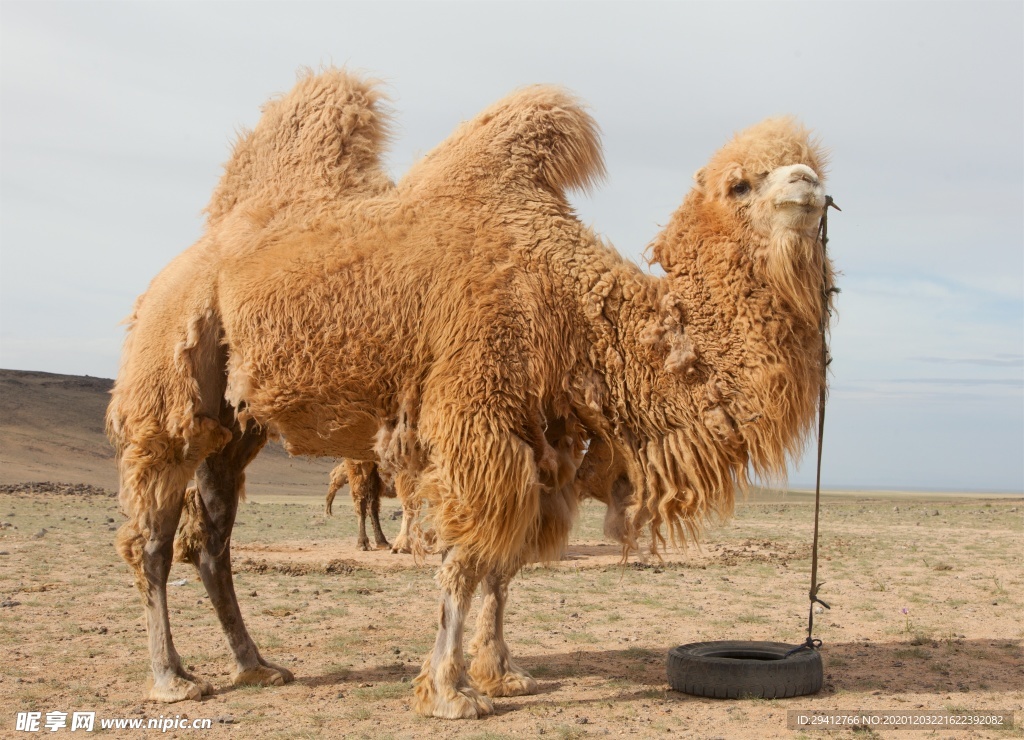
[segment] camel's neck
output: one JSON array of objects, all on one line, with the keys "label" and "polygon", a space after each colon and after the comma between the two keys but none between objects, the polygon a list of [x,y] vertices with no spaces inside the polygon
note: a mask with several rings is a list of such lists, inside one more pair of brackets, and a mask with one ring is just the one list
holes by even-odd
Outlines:
[{"label": "camel's neck", "polygon": [[787,455],[799,453],[812,423],[822,376],[821,339],[818,327],[796,317],[756,273],[748,249],[712,235],[694,239],[693,226],[675,220],[659,238],[675,240],[677,259],[664,279],[614,271],[590,293],[589,300],[602,303],[599,319],[607,321],[606,344],[597,354],[608,390],[610,415],[623,423],[616,433],[635,460],[634,483],[645,490],[643,501],[633,513],[635,526],[664,523],[679,537],[703,514],[731,509],[735,485],[744,485],[749,470],[768,478],[784,476]]}]

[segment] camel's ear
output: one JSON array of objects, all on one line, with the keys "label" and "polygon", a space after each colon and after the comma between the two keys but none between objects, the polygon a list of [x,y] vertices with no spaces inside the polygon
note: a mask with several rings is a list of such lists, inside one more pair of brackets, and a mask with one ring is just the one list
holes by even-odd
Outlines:
[{"label": "camel's ear", "polygon": [[706,183],[706,168],[701,168],[694,173],[693,177],[696,187],[700,192],[704,192]]}]

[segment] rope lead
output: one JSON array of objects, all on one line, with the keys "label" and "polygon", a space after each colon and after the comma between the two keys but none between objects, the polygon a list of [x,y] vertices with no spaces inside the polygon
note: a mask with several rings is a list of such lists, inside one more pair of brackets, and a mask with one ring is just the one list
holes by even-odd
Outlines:
[{"label": "rope lead", "polygon": [[825,203],[819,228],[819,238],[822,246],[823,258],[823,305],[820,329],[822,340],[822,350],[821,363],[822,373],[818,406],[819,412],[817,436],[817,461],[815,497],[814,529],[812,551],[811,580],[809,592],[809,609],[807,637],[803,644],[788,652],[787,656],[804,649],[817,649],[821,647],[822,641],[813,637],[814,608],[817,603],[830,610],[829,605],[818,597],[818,592],[822,585],[817,582],[817,578],[822,447],[827,389],[827,369],[831,362],[828,345],[828,327],[831,316],[830,299],[832,294],[838,292],[837,288],[829,283],[828,276],[827,245],[828,241],[827,228],[827,214],[830,207],[841,210],[831,196],[826,196]]}]

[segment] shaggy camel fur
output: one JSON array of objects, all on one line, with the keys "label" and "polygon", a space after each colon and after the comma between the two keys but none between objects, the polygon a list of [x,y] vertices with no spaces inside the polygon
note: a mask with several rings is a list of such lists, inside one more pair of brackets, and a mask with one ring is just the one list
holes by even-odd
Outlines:
[{"label": "shaggy camel fur", "polygon": [[[136,305],[107,419],[118,454],[122,504],[129,518],[117,537],[120,552],[135,571],[148,619],[154,700],[197,698],[210,686],[184,670],[170,638],[165,583],[186,483],[196,473],[201,544],[191,551],[236,658],[235,683],[280,684],[292,675],[262,657],[243,626],[231,580],[229,538],[246,466],[271,434],[280,436],[293,454],[335,456],[399,469],[412,477],[445,554],[437,578],[442,594],[437,640],[415,683],[415,709],[426,715],[467,719],[492,712],[490,697],[534,693],[537,682],[512,661],[502,633],[508,581],[527,562],[559,556],[578,508],[574,482],[588,443],[622,469],[604,483],[616,509],[611,526],[630,548],[649,535],[653,548],[698,533],[708,515],[728,513],[749,472],[781,476],[806,437],[823,380],[822,331],[833,276],[816,233],[824,205],[822,153],[805,130],[789,119],[769,120],[736,136],[697,174],[695,187],[651,246],[667,275],[655,278],[622,258],[576,218],[564,192],[590,184],[603,173],[596,124],[574,98],[556,87],[532,87],[513,94],[464,124],[393,186],[379,164],[388,126],[375,85],[338,70],[302,79],[290,94],[269,104],[255,130],[240,139],[211,202],[205,235],[160,273]],[[467,671],[462,634],[471,598],[479,584],[484,595]],[[582,471],[600,483],[602,469]]]},{"label": "shaggy camel fur", "polygon": [[410,527],[415,514],[415,508],[411,502],[406,503],[407,496],[401,497],[403,512],[401,527],[393,545],[389,545],[382,531],[379,517],[381,497],[394,498],[398,496],[394,480],[380,475],[377,464],[366,462],[344,461],[331,470],[324,514],[331,516],[333,503],[336,494],[344,485],[349,485],[358,520],[357,546],[364,551],[370,550],[369,541],[366,530],[366,518],[369,513],[375,536],[375,542],[378,549],[391,547],[392,553],[411,553],[410,536]]}]

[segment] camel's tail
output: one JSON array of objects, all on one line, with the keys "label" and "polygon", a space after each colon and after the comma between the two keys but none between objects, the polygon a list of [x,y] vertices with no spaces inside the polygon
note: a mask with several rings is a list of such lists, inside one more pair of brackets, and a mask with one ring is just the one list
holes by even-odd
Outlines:
[{"label": "camel's tail", "polygon": [[426,182],[429,188],[439,182],[455,187],[492,182],[499,182],[503,190],[515,183],[535,188],[539,186],[562,196],[569,189],[587,190],[601,179],[605,172],[598,125],[579,100],[563,89],[555,86],[539,85],[523,89],[506,97],[463,125],[415,166],[402,181],[400,186],[415,188]]},{"label": "camel's tail", "polygon": [[194,563],[194,558],[206,544],[208,538],[202,502],[197,488],[193,484],[186,489],[181,519],[174,540],[174,561],[184,563]]},{"label": "camel's tail", "polygon": [[333,502],[338,491],[343,487],[348,484],[349,480],[345,461],[344,461],[331,470],[330,474],[329,487],[325,503],[325,516],[333,516]]},{"label": "camel's tail", "polygon": [[290,92],[267,103],[255,128],[240,135],[207,209],[210,226],[214,225],[240,204],[254,212],[273,211],[292,204],[306,204],[316,210],[341,198],[374,195],[392,186],[382,164],[381,156],[390,134],[390,116],[381,104],[384,98],[378,82],[360,77],[343,70],[331,68],[317,74],[307,71]]}]

